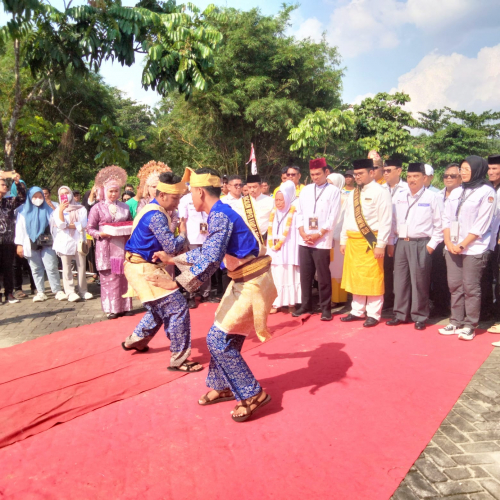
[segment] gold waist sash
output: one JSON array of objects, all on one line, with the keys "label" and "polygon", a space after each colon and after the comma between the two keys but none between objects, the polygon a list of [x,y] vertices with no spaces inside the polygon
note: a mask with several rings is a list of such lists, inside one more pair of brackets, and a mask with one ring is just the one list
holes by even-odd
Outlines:
[{"label": "gold waist sash", "polygon": [[228,276],[238,283],[241,282],[246,282],[259,276],[265,273],[270,269],[272,258],[269,256],[262,256],[264,257],[259,257],[252,260],[235,269],[234,271],[228,271]]}]

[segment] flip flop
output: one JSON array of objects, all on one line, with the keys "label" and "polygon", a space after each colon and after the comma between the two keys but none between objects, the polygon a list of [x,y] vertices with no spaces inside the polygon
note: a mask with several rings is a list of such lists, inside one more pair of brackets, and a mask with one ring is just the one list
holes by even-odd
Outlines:
[{"label": "flip flop", "polygon": [[212,400],[208,399],[208,395],[210,391],[201,397],[200,399],[204,401],[203,403],[198,402],[199,405],[204,406],[220,403],[227,401],[235,400],[235,397],[230,390],[224,390],[226,391],[221,391],[220,395],[221,394],[225,392],[231,392],[231,396],[221,397],[216,397],[218,398]]},{"label": "flip flop", "polygon": [[236,418],[233,414],[232,417],[233,421],[237,422],[239,423],[244,422],[250,418],[255,413],[261,408],[266,405],[271,401],[271,395],[267,394],[265,399],[261,402],[260,403],[255,402],[248,404],[244,404],[244,405],[240,403],[236,408],[238,408],[238,406],[243,406],[241,407],[249,408],[252,404],[256,404],[257,403],[259,405],[253,410],[248,409],[250,413],[237,417]]},{"label": "flip flop", "polygon": [[[173,371],[185,373],[193,373],[198,372],[203,370],[203,366],[200,370],[196,370],[192,369],[198,366],[202,366],[200,363],[196,362],[186,362],[182,365],[178,367],[172,367],[170,366],[166,368],[170,371]],[[185,366],[188,369],[181,369],[182,366]]]},{"label": "flip flop", "polygon": [[149,346],[147,346],[143,349],[138,349],[134,347],[126,347],[125,342],[122,342],[121,345],[124,350],[127,351],[135,350],[135,351],[143,353],[148,351],[149,350]]}]

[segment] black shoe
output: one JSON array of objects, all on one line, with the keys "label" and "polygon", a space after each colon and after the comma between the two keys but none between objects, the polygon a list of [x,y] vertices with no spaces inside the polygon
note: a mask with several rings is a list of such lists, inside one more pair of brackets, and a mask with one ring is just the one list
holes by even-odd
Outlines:
[{"label": "black shoe", "polygon": [[202,296],[200,299],[200,303],[202,303],[209,302],[210,300],[210,296]]},{"label": "black shoe", "polygon": [[107,315],[107,318],[111,320],[116,319],[120,317],[120,315],[116,313],[111,313]]},{"label": "black shoe", "polygon": [[195,298],[190,298],[188,301],[188,308],[190,309],[194,309],[198,307],[198,305]]},{"label": "black shoe", "polygon": [[401,320],[397,318],[394,318],[386,322],[386,325],[389,326],[398,326],[402,324],[406,324],[409,322]]},{"label": "black shoe", "polygon": [[294,312],[292,314],[293,317],[298,317],[305,314],[312,314],[312,311],[309,310],[301,307]]},{"label": "black shoe", "polygon": [[379,321],[374,318],[370,317],[367,317],[366,321],[363,323],[363,327],[373,327],[378,325],[379,323]]},{"label": "black shoe", "polygon": [[320,320],[323,321],[332,321],[333,318],[332,315],[331,311],[327,310],[329,311],[323,311]]},{"label": "black shoe", "polygon": [[417,330],[424,330],[426,329],[426,325],[425,322],[415,322],[414,328]]},{"label": "black shoe", "polygon": [[359,317],[349,313],[348,315],[340,318],[341,321],[344,322],[360,321],[364,321],[366,319],[363,317]]},{"label": "black shoe", "polygon": [[132,311],[126,311],[122,313],[122,316],[133,316],[135,313]]}]

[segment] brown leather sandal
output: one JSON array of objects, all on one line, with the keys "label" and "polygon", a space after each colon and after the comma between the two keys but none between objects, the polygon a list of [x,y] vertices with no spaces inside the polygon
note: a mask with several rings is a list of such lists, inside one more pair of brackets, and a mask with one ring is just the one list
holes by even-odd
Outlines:
[{"label": "brown leather sandal", "polygon": [[[260,392],[260,393],[253,397],[241,402],[234,408],[232,416],[233,421],[238,422],[243,422],[247,420],[258,410],[269,403],[271,401],[271,397],[268,393],[262,401],[259,401],[259,397],[261,396],[263,391]],[[235,416],[234,413],[241,409],[241,408],[245,408],[245,415]]]},{"label": "brown leather sandal", "polygon": [[[227,401],[235,400],[235,396],[230,389],[226,389],[218,392],[218,396],[214,399],[208,399],[208,395],[211,391],[202,396],[198,402],[199,405],[204,406],[215,404]],[[201,404],[200,401],[204,401]]]}]

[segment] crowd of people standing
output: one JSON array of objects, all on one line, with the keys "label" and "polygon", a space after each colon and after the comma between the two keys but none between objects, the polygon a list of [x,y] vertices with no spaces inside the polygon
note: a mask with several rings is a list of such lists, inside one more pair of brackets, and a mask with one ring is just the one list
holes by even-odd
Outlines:
[{"label": "crowd of people standing", "polygon": [[[431,166],[423,163],[409,163],[404,182],[402,163],[396,159],[383,159],[374,151],[367,158],[355,160],[345,173],[334,172],[323,157],[311,160],[307,174],[312,183],[301,184],[304,173],[294,164],[281,171],[281,184],[271,193],[269,184],[257,174],[246,178],[236,175],[223,178],[221,201],[237,212],[248,224],[254,219],[261,254],[272,257],[271,270],[278,295],[270,312],[287,311],[296,317],[319,312],[322,321],[332,321],[332,305],[350,304],[350,313],[340,318],[342,322],[362,321],[364,327],[377,326],[384,309],[392,309],[394,315],[386,324],[392,326],[412,322],[417,330],[424,330],[432,314],[449,315],[449,324],[438,331],[444,335],[456,335],[463,340],[472,340],[480,319],[500,319],[500,287],[498,275],[500,209],[496,191],[500,186],[500,155],[492,155],[487,160],[473,155],[447,166],[443,176],[444,187],[441,191],[432,185],[434,172]],[[27,187],[17,173],[0,173],[0,256],[5,302],[18,302],[27,296],[22,289],[22,273],[29,271],[33,301],[46,301],[45,273],[55,300],[79,301],[93,299],[87,288],[87,274],[100,283],[102,308],[110,320],[131,312],[132,300],[127,296],[128,284],[123,269],[127,236],[115,237],[102,230],[108,224],[130,223],[155,198],[160,174],[171,170],[162,162],[149,162],[138,173],[141,183],[138,189],[128,183],[125,170],[115,166],[100,170],[93,188],[83,195],[67,186],[59,187],[56,202],[47,188]],[[195,210],[191,195],[188,191],[181,199],[178,209],[169,212],[170,231],[176,232],[182,224],[187,234],[187,248],[191,250],[201,247],[208,234],[207,214]],[[198,307],[198,301],[218,301],[211,293],[211,283],[207,282],[196,292],[186,292],[190,309]],[[230,281],[222,268],[212,277],[220,295]]]}]

